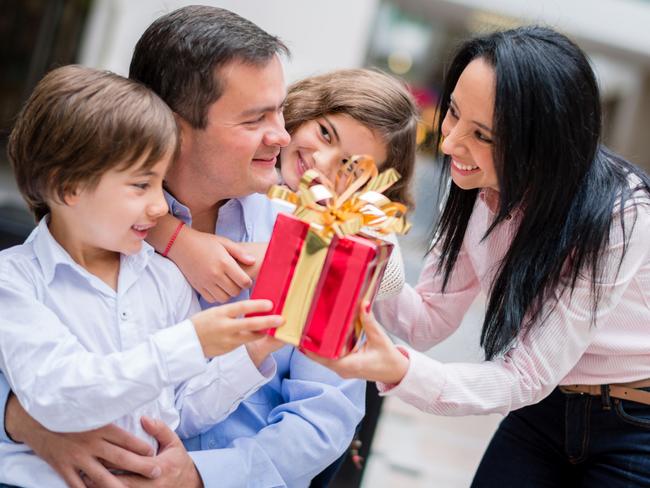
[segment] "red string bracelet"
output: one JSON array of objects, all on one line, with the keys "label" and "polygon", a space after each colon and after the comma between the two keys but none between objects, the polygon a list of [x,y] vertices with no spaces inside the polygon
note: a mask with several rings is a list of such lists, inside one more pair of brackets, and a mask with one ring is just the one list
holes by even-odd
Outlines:
[{"label": "red string bracelet", "polygon": [[180,232],[185,223],[181,221],[178,225],[170,238],[169,242],[168,242],[164,251],[161,255],[166,258],[172,246]]}]

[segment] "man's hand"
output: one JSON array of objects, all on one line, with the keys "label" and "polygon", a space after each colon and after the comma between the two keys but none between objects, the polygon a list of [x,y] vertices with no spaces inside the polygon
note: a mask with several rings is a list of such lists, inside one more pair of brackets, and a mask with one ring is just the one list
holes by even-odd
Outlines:
[{"label": "man's hand", "polygon": [[123,488],[124,486],[103,464],[110,465],[120,469],[136,473],[148,478],[156,478],[161,472],[153,457],[153,449],[148,443],[113,425],[109,425],[92,431],[77,433],[57,433],[49,431],[29,415],[22,407],[13,393],[6,404],[5,425],[7,432],[14,441],[27,444],[35,453],[49,464],[64,480],[72,488],[85,488],[82,476],[97,486],[112,488]]},{"label": "man's hand", "polygon": [[226,238],[205,233],[189,228],[183,228],[174,243],[168,255],[179,267],[193,288],[198,291],[205,300],[211,303],[218,302],[225,302],[241,293],[243,289],[249,288],[252,284],[252,279],[242,268],[242,266],[254,266],[257,258],[246,251],[241,245]]},{"label": "man's hand", "polygon": [[178,436],[161,421],[144,417],[140,420],[145,431],[157,439],[159,446],[159,453],[154,459],[161,472],[160,476],[154,480],[134,475],[118,475],[119,480],[128,487],[175,488],[179,487],[188,488],[203,488],[203,482],[192,460]]}]

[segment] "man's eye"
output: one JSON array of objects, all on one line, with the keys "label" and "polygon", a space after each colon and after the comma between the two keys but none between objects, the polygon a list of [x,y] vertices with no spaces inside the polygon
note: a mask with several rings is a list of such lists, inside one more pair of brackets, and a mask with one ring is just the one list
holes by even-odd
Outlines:
[{"label": "man's eye", "polygon": [[319,124],[320,131],[321,135],[328,143],[331,142],[331,136],[328,130],[323,124]]},{"label": "man's eye", "polygon": [[255,119],[246,121],[245,124],[250,125],[256,124],[262,122],[264,118],[264,114],[262,114],[262,115]]}]

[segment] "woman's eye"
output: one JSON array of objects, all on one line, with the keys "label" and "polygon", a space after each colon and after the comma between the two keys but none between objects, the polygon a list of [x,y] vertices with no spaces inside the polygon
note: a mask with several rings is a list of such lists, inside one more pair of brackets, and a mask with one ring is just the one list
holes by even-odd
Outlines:
[{"label": "woman's eye", "polygon": [[323,124],[319,124],[320,132],[322,137],[329,143],[331,142],[331,136],[328,130]]},{"label": "woman's eye", "polygon": [[476,131],[475,134],[477,139],[483,142],[488,143],[492,143],[492,139],[486,136],[479,131]]},{"label": "woman's eye", "polygon": [[458,117],[457,113],[453,107],[454,106],[449,106],[448,113],[450,115],[455,119],[459,118]]}]

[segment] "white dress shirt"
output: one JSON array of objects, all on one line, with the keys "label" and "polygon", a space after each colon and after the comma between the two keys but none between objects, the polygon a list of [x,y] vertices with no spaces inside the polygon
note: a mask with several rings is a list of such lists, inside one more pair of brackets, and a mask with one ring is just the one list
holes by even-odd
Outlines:
[{"label": "white dress shirt", "polygon": [[[140,424],[140,417],[145,415],[160,419],[184,437],[200,434],[232,412],[243,399],[275,375],[275,362],[270,358],[257,370],[243,347],[207,362],[189,317],[200,310],[196,296],[174,264],[158,255],[145,242],[139,254],[121,257],[117,291],[78,265],[50,234],[45,217],[26,243],[0,252],[0,368],[25,410],[48,429],[63,432],[85,431],[113,423],[155,444],[155,440],[145,433]],[[0,482],[24,486],[63,486],[63,480],[25,445],[0,443]]]}]

